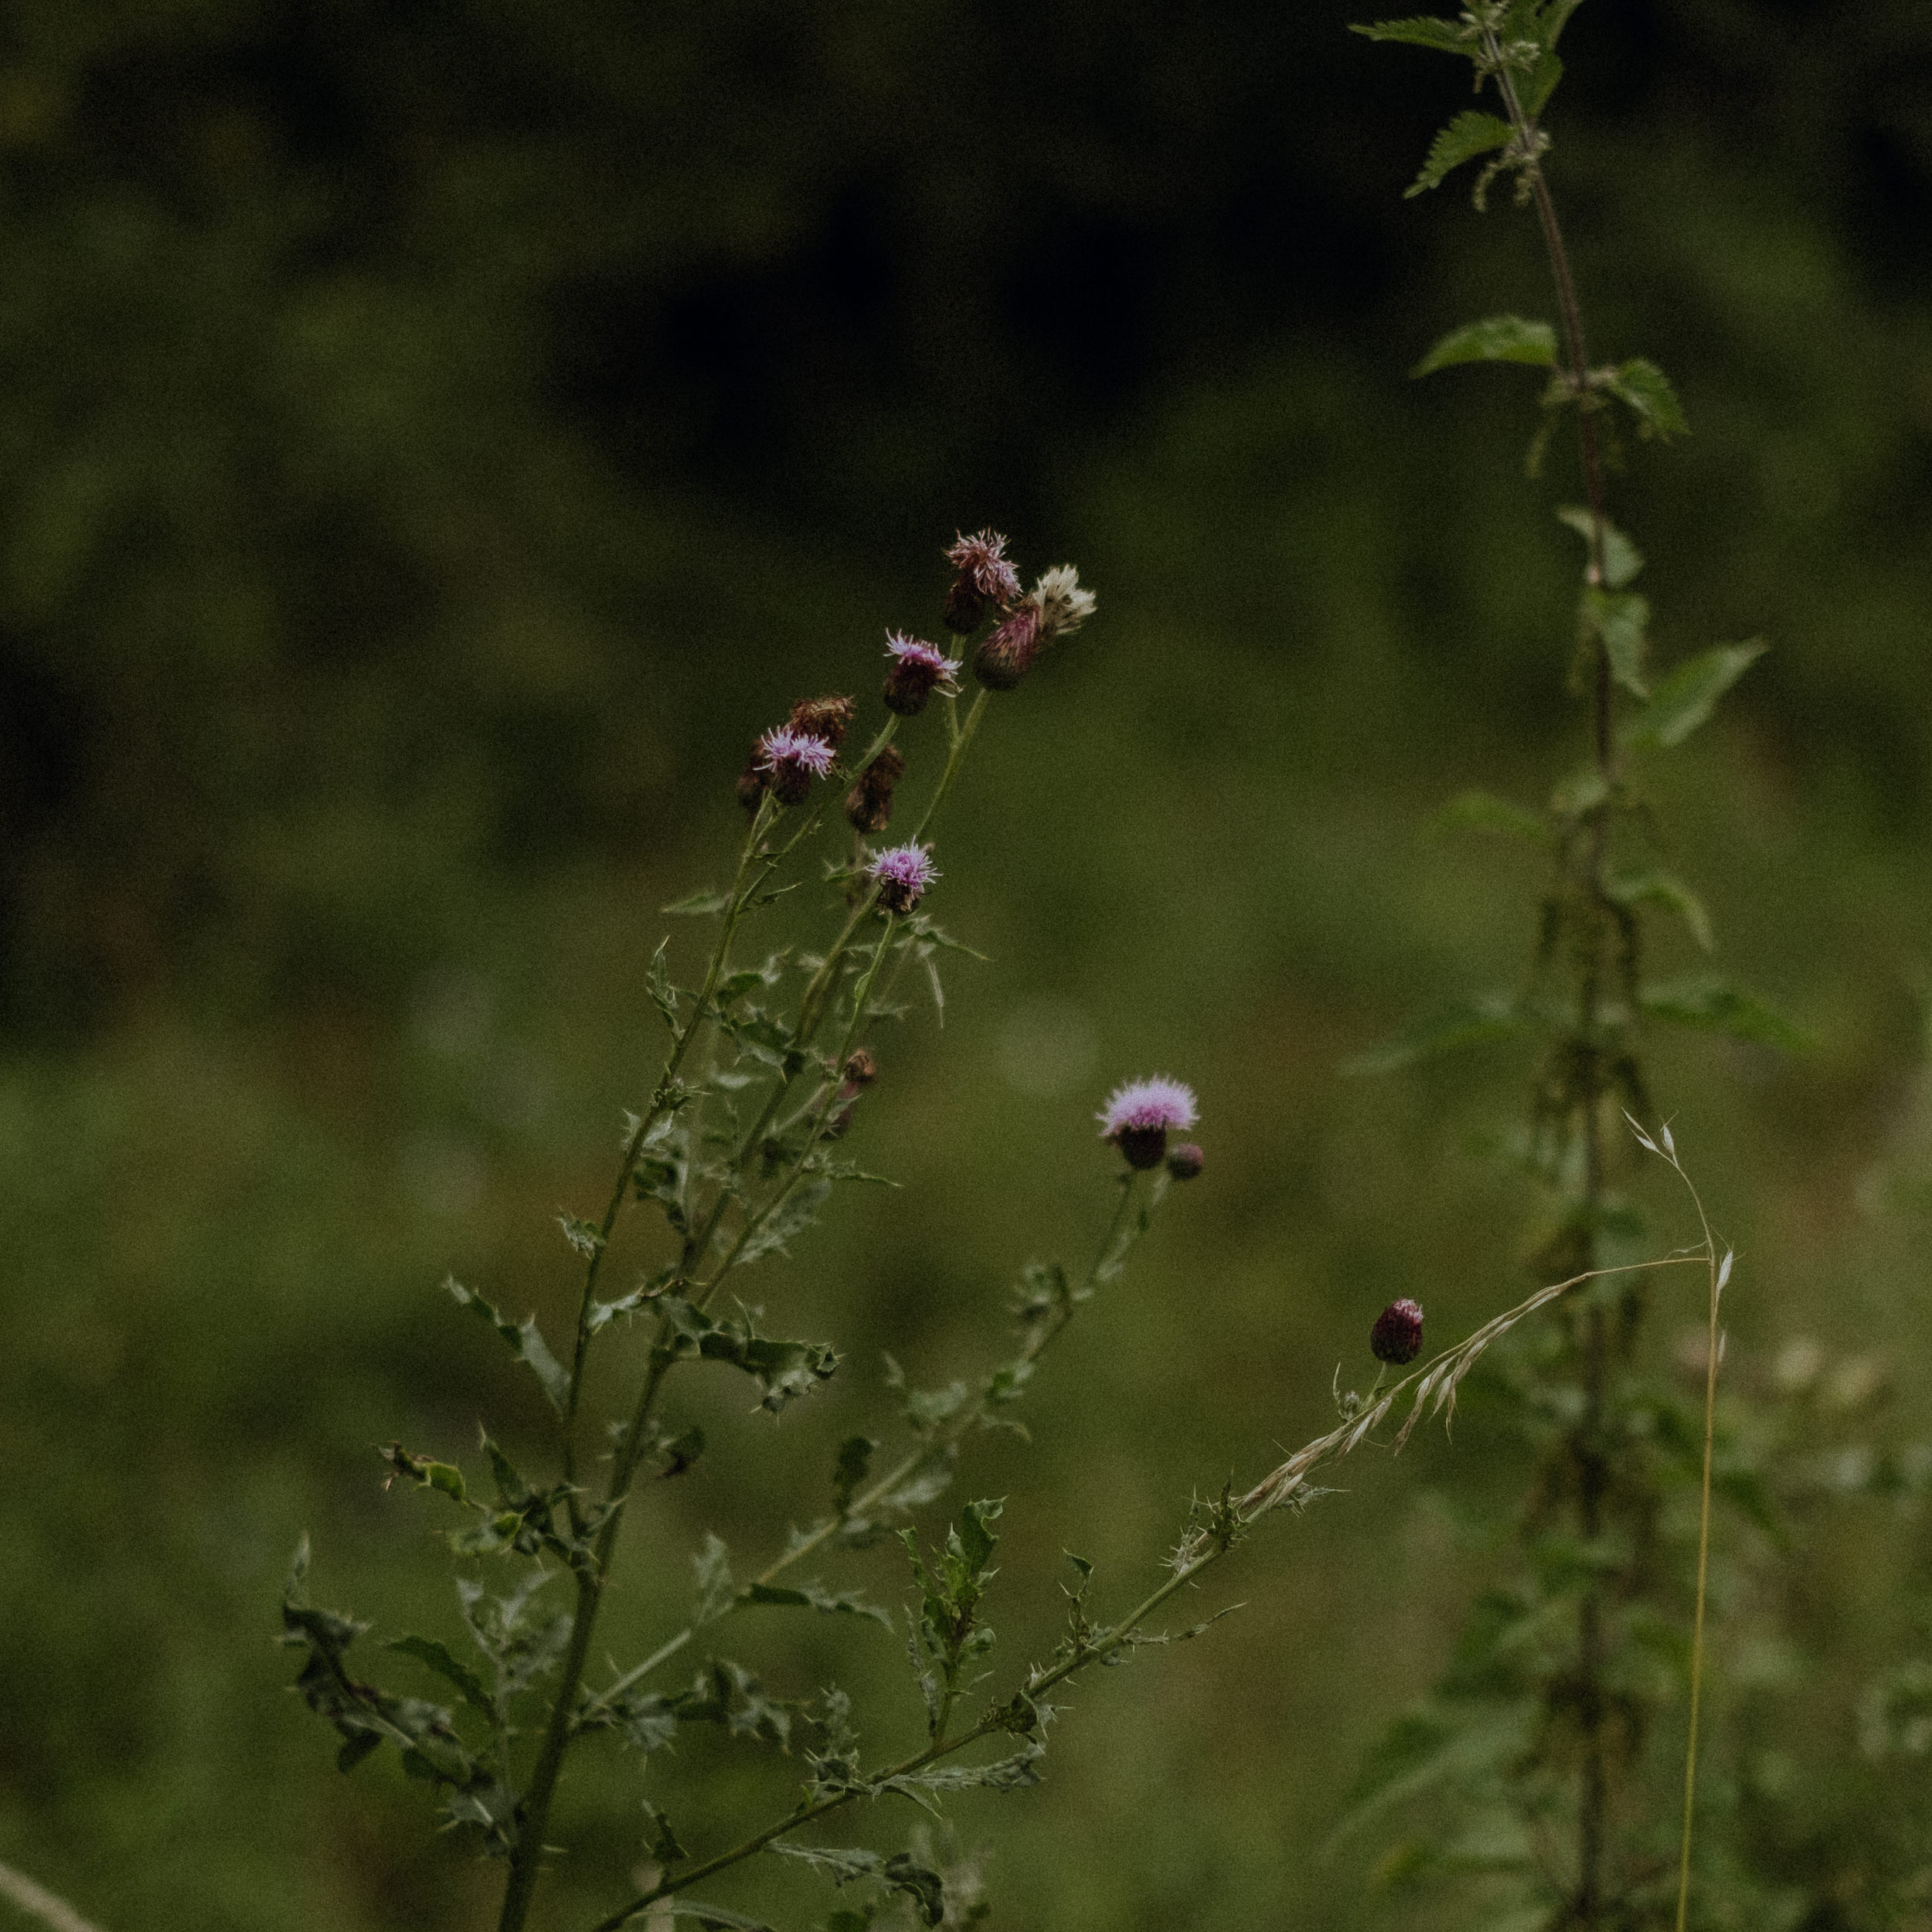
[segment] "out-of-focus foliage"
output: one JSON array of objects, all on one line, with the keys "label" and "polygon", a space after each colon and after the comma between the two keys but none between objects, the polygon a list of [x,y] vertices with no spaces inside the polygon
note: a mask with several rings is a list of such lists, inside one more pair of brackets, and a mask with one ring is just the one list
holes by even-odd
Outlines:
[{"label": "out-of-focus foliage", "polygon": [[[7,1065],[0,1073],[0,1855],[72,1896],[109,1931],[471,1927],[492,1875],[427,1843],[419,1793],[373,1763],[339,1781],[313,1726],[283,1698],[272,1605],[297,1532],[318,1548],[315,1600],[455,1640],[457,1606],[427,1609],[429,1503],[382,1487],[375,1444],[468,1454],[476,1419],[543,1397],[437,1284],[453,1270],[518,1316],[565,1317],[570,1287],[554,1219],[607,1187],[621,1111],[651,1077],[654,908],[724,870],[749,735],[807,690],[866,688],[888,624],[930,627],[932,572],[908,565],[992,520],[1039,533],[1029,568],[1077,556],[1101,617],[1001,705],[944,854],[948,926],[992,957],[896,1050],[865,1132],[907,1192],[868,1198],[765,1291],[776,1332],[836,1334],[849,1352],[812,1413],[748,1419],[734,1387],[703,1426],[703,1461],[663,1486],[663,1555],[627,1573],[628,1636],[682,1618],[690,1554],[757,1469],[755,1548],[822,1507],[837,1444],[890,1413],[881,1348],[925,1386],[1000,1354],[1002,1285],[1029,1253],[1094,1239],[1106,1209],[1090,1114],[1114,1079],[1155,1066],[1200,1088],[1213,1155],[1142,1257],[1142,1272],[1041,1374],[1031,1451],[986,1449],[970,1493],[1006,1495],[998,1588],[1046,1576],[1076,1524],[1097,1589],[1138,1579],[1189,1492],[1311,1434],[1376,1308],[1398,1293],[1458,1331],[1514,1298],[1521,1202],[1469,1133],[1506,1112],[1520,1067],[1447,1063],[1385,1083],[1339,1083],[1335,1070],[1406,1012],[1506,978],[1524,940],[1534,862],[1427,831],[1440,802],[1473,786],[1536,798],[1571,764],[1563,682],[1574,543],[1520,476],[1516,401],[1492,372],[1403,372],[1471,315],[1543,312],[1541,265],[1521,224],[1404,199],[1438,121],[1432,63],[1356,41],[1360,8],[852,5],[21,5],[0,30],[0,822]],[[1597,353],[1668,369],[1696,430],[1665,453],[1631,439],[1660,662],[1763,632],[1773,650],[1678,764],[1667,815],[1740,975],[1782,1002],[1817,1043],[1806,1058],[1696,1040],[1657,1073],[1661,1102],[1741,1253],[1728,1305],[1740,1372],[1767,1376],[1794,1337],[1815,1335],[1821,1400],[1859,1363],[1909,1440],[1931,1344],[1923,1308],[1926,1171],[1913,1082],[1920,963],[1932,952],[1932,93],[1923,9],[1586,4],[1566,31],[1563,196]],[[1348,1852],[1315,1857],[1368,1741],[1439,1674],[1519,1472],[1481,1412],[1257,1542],[1272,1587],[1209,1639],[1083,1689],[1026,1811],[973,1794],[956,1808],[997,1923],[1375,1923],[1383,1905]],[[1879,1798],[1908,1846],[1923,1522],[1908,1500],[1860,1502],[1811,1536],[1792,1573],[1801,1644],[1739,1648],[1733,1761],[1806,1883],[1859,1900],[1860,1825]],[[863,1620],[775,1618],[754,1662],[769,1685],[903,1668]],[[608,1846],[587,1896],[649,1854],[632,1786],[590,1779],[574,1801],[573,1836]],[[719,1816],[789,1787],[728,1740],[682,1747]],[[1059,1601],[1001,1602],[1002,1641],[1050,1649]],[[903,1589],[888,1552],[855,1560],[852,1581],[883,1602]],[[824,1912],[823,1881],[796,1874],[791,1923]],[[798,1432],[777,1478],[753,1425]]]}]

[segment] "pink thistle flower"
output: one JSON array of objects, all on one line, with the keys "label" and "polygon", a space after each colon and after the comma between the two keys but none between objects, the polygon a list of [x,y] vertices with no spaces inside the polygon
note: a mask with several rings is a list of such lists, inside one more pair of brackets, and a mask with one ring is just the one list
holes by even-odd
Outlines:
[{"label": "pink thistle flower", "polygon": [[878,904],[890,913],[900,915],[911,911],[925,890],[940,876],[931,861],[927,848],[910,842],[876,854],[867,870],[876,883]]},{"label": "pink thistle flower", "polygon": [[771,788],[781,805],[801,804],[808,794],[811,780],[825,776],[834,761],[835,749],[825,738],[782,726],[765,733],[759,741],[758,769],[770,774]]},{"label": "pink thistle flower", "polygon": [[1379,1360],[1398,1366],[1413,1361],[1420,1352],[1423,1338],[1423,1312],[1420,1305],[1412,1299],[1402,1298],[1392,1302],[1376,1320],[1372,1328],[1370,1342],[1372,1351]]},{"label": "pink thistle flower", "polygon": [[1008,538],[988,529],[970,537],[961,534],[944,553],[957,573],[945,606],[944,621],[949,628],[961,636],[977,628],[988,602],[1004,607],[1019,597],[1021,583],[1015,569],[1003,554]]},{"label": "pink thistle flower", "polygon": [[883,701],[888,709],[903,716],[917,715],[935,689],[952,694],[957,689],[954,679],[961,666],[960,661],[949,659],[938,647],[900,632],[888,632],[886,652],[893,660],[885,685]]},{"label": "pink thistle flower", "polygon": [[1193,1127],[1197,1118],[1196,1099],[1191,1087],[1172,1079],[1158,1076],[1120,1086],[1097,1114],[1101,1138],[1115,1144],[1131,1167],[1148,1169],[1160,1164],[1166,1151],[1168,1131]]}]

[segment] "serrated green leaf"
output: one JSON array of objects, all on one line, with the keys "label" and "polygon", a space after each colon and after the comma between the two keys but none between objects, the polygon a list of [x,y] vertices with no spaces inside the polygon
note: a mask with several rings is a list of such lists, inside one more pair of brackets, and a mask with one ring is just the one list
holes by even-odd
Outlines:
[{"label": "serrated green leaf", "polygon": [[1682,919],[1701,949],[1709,953],[1714,949],[1714,940],[1707,912],[1696,894],[1683,882],[1663,869],[1651,869],[1638,874],[1612,876],[1605,881],[1606,895],[1617,903],[1628,906],[1648,903],[1675,913]]},{"label": "serrated green leaf", "polygon": [[1355,1075],[1387,1072],[1437,1053],[1510,1036],[1522,1031],[1529,1023],[1512,998],[1498,993],[1458,1004],[1416,1021],[1383,1044],[1354,1057],[1345,1065],[1344,1072]]},{"label": "serrated green leaf", "polygon": [[545,1344],[533,1315],[519,1325],[507,1321],[488,1301],[449,1277],[444,1286],[459,1304],[470,1309],[495,1331],[511,1351],[530,1368],[555,1408],[561,1413],[568,1400],[569,1376]]},{"label": "serrated green leaf", "polygon": [[1476,50],[1475,36],[1458,22],[1434,16],[1417,16],[1402,19],[1351,26],[1350,30],[1373,41],[1409,44],[1471,58]]},{"label": "serrated green leaf", "polygon": [[1619,737],[1627,749],[1674,748],[1706,721],[1718,700],[1764,653],[1767,647],[1760,639],[1736,645],[1714,647],[1677,665],[1659,681],[1647,706],[1624,723]]},{"label": "serrated green leaf", "polygon": [[659,1306],[672,1331],[672,1345],[675,1353],[726,1362],[756,1377],[766,1389],[760,1406],[774,1413],[835,1373],[840,1357],[828,1344],[781,1340],[759,1335],[749,1314],[732,1322],[716,1322],[681,1297],[662,1296]]},{"label": "serrated green leaf", "polygon": [[1533,844],[1548,845],[1554,838],[1553,828],[1541,813],[1485,791],[1473,788],[1451,800],[1437,815],[1436,823],[1442,829],[1470,830],[1520,838]]},{"label": "serrated green leaf", "polygon": [[[1624,588],[1642,569],[1643,558],[1628,536],[1606,518],[1603,519],[1603,573],[1604,584],[1612,590]],[[1593,520],[1590,512],[1582,506],[1565,505],[1556,510],[1557,519],[1582,537],[1587,546],[1592,542]]]},{"label": "serrated green leaf", "polygon": [[1563,64],[1553,52],[1546,49],[1536,60],[1520,89],[1522,107],[1527,118],[1533,122],[1541,114],[1560,83],[1564,71]]},{"label": "serrated green leaf", "polygon": [[457,1688],[465,1701],[495,1722],[496,1715],[495,1701],[474,1672],[456,1659],[441,1641],[411,1634],[387,1641],[385,1648],[413,1657]]},{"label": "serrated green leaf", "polygon": [[1716,977],[1702,977],[1645,988],[1641,995],[1641,1009],[1652,1018],[1698,1030],[1708,1031],[1792,1053],[1804,1052],[1811,1043],[1804,1032],[1758,995]]},{"label": "serrated green leaf", "polygon": [[820,1179],[802,1183],[762,1222],[740,1250],[737,1265],[747,1266],[772,1253],[787,1252],[787,1244],[815,1223],[833,1185],[829,1179]]},{"label": "serrated green leaf", "polygon": [[937,1766],[889,1781],[888,1788],[910,1787],[935,1792],[955,1791],[975,1788],[1014,1790],[1036,1785],[1041,1781],[1037,1764],[1045,1754],[1044,1746],[1029,1741],[1015,1754],[977,1766]]},{"label": "serrated green leaf", "polygon": [[658,908],[661,916],[702,917],[712,915],[724,910],[730,904],[730,894],[705,887]]},{"label": "serrated green leaf", "polygon": [[1641,437],[1668,442],[1672,437],[1689,433],[1689,425],[1672,386],[1659,366],[1646,359],[1636,357],[1602,373],[1603,386],[1632,410]]},{"label": "serrated green leaf", "polygon": [[1503,315],[1467,325],[1443,337],[1412,369],[1411,376],[1420,377],[1449,366],[1476,362],[1502,362],[1553,367],[1556,359],[1555,333],[1550,324]]},{"label": "serrated green leaf", "polygon": [[1423,165],[1413,183],[1405,192],[1406,197],[1413,197],[1438,187],[1446,176],[1457,167],[1485,153],[1506,146],[1514,136],[1510,123],[1492,115],[1471,110],[1462,112],[1436,135]]},{"label": "serrated green leaf", "polygon": [[1607,590],[1591,584],[1584,587],[1580,603],[1580,621],[1587,634],[1601,641],[1616,683],[1641,700],[1651,695],[1644,671],[1650,606],[1640,593]]}]

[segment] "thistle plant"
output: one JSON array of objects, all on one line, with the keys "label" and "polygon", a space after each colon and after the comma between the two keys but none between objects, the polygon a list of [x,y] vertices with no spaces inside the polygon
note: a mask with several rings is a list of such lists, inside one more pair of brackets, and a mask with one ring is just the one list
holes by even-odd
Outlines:
[{"label": "thistle plant", "polygon": [[[1552,145],[1543,118],[1563,72],[1557,41],[1578,0],[1485,0],[1456,15],[1387,21],[1357,31],[1466,60],[1491,107],[1460,112],[1436,138],[1410,193],[1426,192],[1471,163],[1478,209],[1500,185],[1534,218],[1549,262],[1556,322],[1499,314],[1455,329],[1423,356],[1417,376],[1476,362],[1521,366],[1543,373],[1528,471],[1540,478],[1566,423],[1582,500],[1555,510],[1581,547],[1570,683],[1583,709],[1582,757],[1538,808],[1476,792],[1454,802],[1451,821],[1528,842],[1548,869],[1523,983],[1421,1023],[1366,1062],[1382,1067],[1471,1039],[1526,1036],[1540,1043],[1521,1153],[1544,1202],[1531,1265],[1540,1276],[1603,1270],[1642,1250],[1647,1223],[1622,1185],[1628,1159],[1617,1112],[1656,1119],[1640,1045],[1655,1026],[1690,1026],[1783,1046],[1792,1031],[1759,999],[1719,977],[1655,978],[1655,919],[1665,917],[1708,952],[1710,923],[1695,892],[1667,866],[1643,778],[1651,761],[1682,747],[1764,648],[1757,641],[1706,648],[1658,673],[1650,661],[1651,604],[1634,587],[1643,558],[1609,513],[1608,481],[1624,465],[1626,439],[1668,444],[1688,427],[1668,377],[1647,358],[1594,362],[1547,172]],[[1658,1667],[1694,1615],[1702,1636],[1702,1556],[1692,1608],[1682,1566],[1672,1560],[1667,1501],[1681,1484],[1709,1483],[1709,1405],[1715,1402],[1715,1291],[1704,1417],[1644,1362],[1648,1275],[1602,1276],[1526,1348],[1498,1358],[1495,1379],[1534,1458],[1515,1581],[1485,1595],[1438,1696],[1386,1740],[1357,1795],[1369,1808],[1454,1777],[1458,1825],[1393,1851],[1386,1872],[1486,1874],[1485,1910],[1519,1913],[1526,1927],[1624,1927],[1685,1920],[1680,1861],[1662,1853],[1667,1813],[1646,1790],[1646,1757],[1660,1711],[1678,1695],[1672,1672]]]}]

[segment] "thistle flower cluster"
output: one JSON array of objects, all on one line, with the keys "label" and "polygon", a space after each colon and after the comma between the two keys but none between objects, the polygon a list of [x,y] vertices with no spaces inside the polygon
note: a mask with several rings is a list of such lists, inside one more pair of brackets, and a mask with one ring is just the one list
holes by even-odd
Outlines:
[{"label": "thistle flower cluster", "polygon": [[[1115,1145],[1131,1168],[1147,1169],[1158,1166],[1168,1155],[1168,1137],[1170,1131],[1192,1128],[1198,1117],[1196,1096],[1191,1087],[1162,1075],[1121,1085],[1096,1116],[1100,1124],[1100,1137]],[[1203,1158],[1199,1148],[1175,1148],[1172,1171],[1177,1179],[1193,1179],[1200,1171]]]},{"label": "thistle flower cluster", "polygon": [[1080,586],[1075,566],[1063,564],[1043,573],[1031,592],[1022,594],[1018,571],[1005,555],[1005,537],[988,529],[971,537],[962,536],[945,552],[957,574],[945,606],[945,622],[959,636],[971,634],[991,608],[998,611],[1000,620],[975,651],[972,667],[976,679],[988,689],[1005,692],[1016,687],[1042,648],[1079,629],[1096,607],[1095,595]]}]

